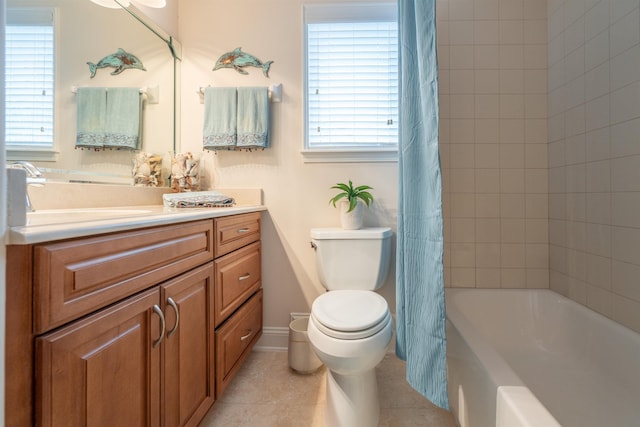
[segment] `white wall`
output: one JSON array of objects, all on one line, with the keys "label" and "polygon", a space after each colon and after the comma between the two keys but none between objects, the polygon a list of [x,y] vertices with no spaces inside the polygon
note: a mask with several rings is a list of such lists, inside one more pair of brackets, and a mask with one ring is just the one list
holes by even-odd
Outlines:
[{"label": "white wall", "polygon": [[[202,150],[203,107],[196,92],[200,86],[266,86],[276,83],[283,83],[284,101],[272,106],[271,148],[254,152],[221,152],[205,155],[206,171],[210,183],[219,187],[262,187],[267,211],[263,223],[263,286],[265,290],[265,327],[284,327],[289,324],[289,312],[309,312],[312,300],[323,291],[316,274],[313,251],[310,247],[309,230],[314,227],[339,226],[338,212],[327,203],[334,192],[328,188],[333,184],[351,179],[356,183],[374,186],[375,203],[365,217],[365,225],[380,225],[396,227],[397,185],[397,163],[325,164],[304,163],[300,152],[303,145],[303,73],[302,0],[237,0],[232,2],[221,0],[181,0],[179,8],[180,39],[184,48],[184,60],[182,66],[182,150]],[[239,47],[264,61],[273,60],[268,79],[256,68],[247,68],[249,75],[242,75],[231,69],[211,71],[218,56]],[[395,307],[394,268],[388,284],[381,292],[388,300],[392,311]]]},{"label": "white wall", "polygon": [[443,172],[445,231],[445,281],[447,286],[489,288],[548,288],[548,234],[546,105],[547,101],[546,26],[546,0],[437,0],[437,11],[440,94],[440,143]]},{"label": "white wall", "polygon": [[640,0],[593,0],[587,1],[549,0],[549,168],[550,266],[550,285],[552,289],[603,314],[640,333],[640,182]]}]

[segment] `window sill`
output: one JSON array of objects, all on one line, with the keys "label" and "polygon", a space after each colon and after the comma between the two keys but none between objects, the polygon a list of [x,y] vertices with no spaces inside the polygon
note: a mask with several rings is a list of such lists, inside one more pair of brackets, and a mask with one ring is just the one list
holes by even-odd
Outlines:
[{"label": "window sill", "polygon": [[353,150],[345,149],[341,150],[333,149],[306,149],[301,151],[302,156],[305,163],[355,163],[378,162],[397,162],[398,158],[398,153],[397,149],[375,149]]},{"label": "window sill", "polygon": [[44,149],[40,150],[28,149],[14,149],[7,147],[6,157],[8,161],[24,160],[33,161],[50,161],[52,162],[57,161],[60,152],[52,149],[48,150]]}]

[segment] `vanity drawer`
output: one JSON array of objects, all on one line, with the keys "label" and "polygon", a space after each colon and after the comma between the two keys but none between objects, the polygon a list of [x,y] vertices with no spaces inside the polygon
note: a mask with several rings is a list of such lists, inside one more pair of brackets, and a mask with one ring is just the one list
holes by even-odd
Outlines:
[{"label": "vanity drawer", "polygon": [[215,257],[222,256],[253,242],[260,240],[260,222],[261,214],[257,212],[255,213],[243,214],[217,218],[214,219],[215,237]]},{"label": "vanity drawer", "polygon": [[262,318],[263,296],[261,288],[222,326],[215,331],[216,371],[216,400],[218,400],[227,386],[235,375],[252,348],[262,334]]},{"label": "vanity drawer", "polygon": [[182,273],[213,259],[213,220],[203,220],[194,222],[150,228],[34,246],[34,308],[35,334],[44,332]]},{"label": "vanity drawer", "polygon": [[219,325],[228,317],[252,294],[261,287],[261,242],[256,242],[214,261],[215,281],[215,326]]}]

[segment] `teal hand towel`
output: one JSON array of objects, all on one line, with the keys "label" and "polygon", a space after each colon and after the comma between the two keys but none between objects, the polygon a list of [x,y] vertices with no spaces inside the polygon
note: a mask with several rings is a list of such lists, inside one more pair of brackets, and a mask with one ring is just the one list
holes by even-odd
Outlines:
[{"label": "teal hand towel", "polygon": [[204,91],[204,101],[205,107],[204,116],[203,145],[204,149],[212,150],[223,149],[234,149],[236,145],[237,97],[235,88],[221,88],[207,87]]},{"label": "teal hand towel", "polygon": [[107,102],[105,128],[105,137],[104,146],[110,148],[127,149],[134,150],[139,148],[141,138],[142,106],[142,98],[139,88],[107,88]]},{"label": "teal hand towel", "polygon": [[238,137],[237,144],[238,148],[264,148],[268,147],[269,139],[269,108],[268,87],[240,87],[238,90],[238,108],[237,131]]},{"label": "teal hand towel", "polygon": [[91,87],[78,88],[77,95],[77,115],[76,148],[87,148],[102,149],[104,145],[104,135],[106,115],[106,105],[107,97],[105,88]]}]

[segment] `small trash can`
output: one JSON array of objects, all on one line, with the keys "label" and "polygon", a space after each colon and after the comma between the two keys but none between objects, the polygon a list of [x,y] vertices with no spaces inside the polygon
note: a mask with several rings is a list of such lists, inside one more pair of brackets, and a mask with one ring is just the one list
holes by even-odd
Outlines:
[{"label": "small trash can", "polygon": [[288,359],[290,367],[296,372],[304,374],[309,374],[314,372],[323,364],[316,355],[309,341],[307,332],[309,317],[302,317],[292,321],[289,326]]}]

